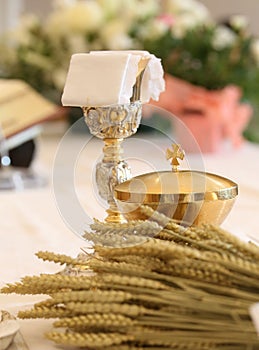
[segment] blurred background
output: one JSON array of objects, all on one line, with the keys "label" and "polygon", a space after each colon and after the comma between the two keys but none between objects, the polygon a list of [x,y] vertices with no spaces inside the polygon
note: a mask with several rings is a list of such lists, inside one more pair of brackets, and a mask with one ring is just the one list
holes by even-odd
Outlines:
[{"label": "blurred background", "polygon": [[[237,13],[245,15],[249,20],[250,27],[252,32],[256,34],[259,34],[258,9],[258,0],[249,0],[245,1],[241,0],[227,0],[229,1],[221,0],[216,1],[212,0],[201,0],[201,2],[207,6],[210,10],[214,18],[219,19],[219,20],[225,17],[232,14]],[[48,14],[53,4],[53,0],[46,0],[43,2],[37,2],[33,0],[0,0],[0,27],[2,31],[15,25],[19,16],[23,12],[32,12],[38,15],[43,18]]]}]

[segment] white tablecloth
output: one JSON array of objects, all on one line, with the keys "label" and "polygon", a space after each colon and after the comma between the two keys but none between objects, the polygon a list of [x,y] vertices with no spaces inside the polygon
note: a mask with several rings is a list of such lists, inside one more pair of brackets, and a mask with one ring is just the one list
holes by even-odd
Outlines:
[{"label": "white tablecloth", "polygon": [[[34,254],[40,250],[59,252],[75,256],[79,253],[80,247],[85,246],[85,242],[73,233],[63,220],[56,205],[52,185],[52,175],[55,156],[61,136],[51,136],[42,136],[38,144],[38,154],[34,165],[35,171],[46,176],[48,180],[48,185],[42,188],[19,191],[1,192],[0,209],[0,287],[10,282],[18,281],[22,276],[43,273],[41,272],[52,273],[60,269],[57,265],[50,263],[45,263],[37,259]],[[232,211],[222,226],[237,235],[259,241],[259,145],[252,144],[245,142],[239,150],[226,146],[217,154],[203,155],[204,169],[198,169],[216,173],[229,178],[238,183],[240,193]],[[103,143],[99,140],[94,139],[87,143],[81,153],[76,166],[75,184],[78,197],[82,206],[88,215],[102,219],[105,215],[103,202],[98,199],[95,186],[93,185],[94,169],[97,159],[101,158]],[[153,136],[141,135],[125,143],[125,154],[129,159],[134,175],[154,169],[164,169],[169,167],[162,155],[166,148],[171,146],[166,139],[157,139]],[[51,321],[33,320],[20,321],[22,332],[30,348],[34,350],[48,349],[50,350],[56,348],[53,344],[44,339],[43,335],[51,326]],[[0,295],[0,310],[5,309],[14,314],[19,310],[29,306],[43,297],[34,296]],[[64,146],[63,159],[64,169],[70,166],[70,154],[81,147],[86,135],[74,134],[67,139]],[[194,154],[187,157],[189,162],[201,166],[201,159]],[[64,181],[61,176],[60,181]]]}]

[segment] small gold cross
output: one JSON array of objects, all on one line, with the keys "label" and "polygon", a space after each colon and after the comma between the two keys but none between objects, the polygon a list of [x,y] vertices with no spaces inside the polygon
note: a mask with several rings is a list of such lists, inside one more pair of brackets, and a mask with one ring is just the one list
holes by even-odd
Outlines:
[{"label": "small gold cross", "polygon": [[176,144],[172,144],[172,150],[168,148],[166,151],[166,158],[167,160],[171,159],[172,170],[175,171],[179,170],[178,169],[179,164],[180,164],[178,160],[179,159],[183,160],[185,155],[185,154],[180,145]]}]

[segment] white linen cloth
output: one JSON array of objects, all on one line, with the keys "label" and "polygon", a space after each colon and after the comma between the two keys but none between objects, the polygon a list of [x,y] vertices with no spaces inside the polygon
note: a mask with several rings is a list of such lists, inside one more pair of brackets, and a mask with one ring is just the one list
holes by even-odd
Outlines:
[{"label": "white linen cloth", "polygon": [[[20,191],[0,192],[0,288],[7,283],[19,281],[22,276],[44,273],[53,273],[61,269],[58,265],[41,261],[33,255],[40,250],[46,250],[76,256],[86,243],[68,228],[61,217],[55,202],[51,179],[55,155],[61,136],[43,136],[39,141],[39,150],[35,170],[48,177],[48,185],[42,188]],[[259,241],[259,145],[245,142],[240,149],[224,149],[217,154],[203,155],[205,169],[197,169],[215,173],[229,178],[238,183],[240,192],[233,209],[222,226],[237,235]],[[105,210],[97,195],[93,184],[94,168],[97,161],[101,159],[103,143],[99,140],[94,139],[86,145],[79,158],[76,170],[76,190],[79,199],[85,211],[91,216],[101,219],[105,218]],[[154,136],[144,136],[140,135],[125,142],[125,155],[129,157],[134,175],[149,171],[155,168],[166,169],[171,167],[161,155],[170,145],[166,139],[154,139]],[[44,339],[43,334],[51,329],[51,320],[28,320],[20,321],[22,333],[31,350],[50,350],[55,349],[54,344]],[[39,296],[0,295],[0,308],[9,311],[14,314],[19,310],[31,306],[35,302],[45,297]],[[85,136],[81,134],[73,134],[70,138],[65,151],[69,160],[69,153],[80,144]],[[189,157],[195,159],[195,154]],[[69,165],[64,158],[64,164]],[[129,145],[130,151],[126,150]]]}]

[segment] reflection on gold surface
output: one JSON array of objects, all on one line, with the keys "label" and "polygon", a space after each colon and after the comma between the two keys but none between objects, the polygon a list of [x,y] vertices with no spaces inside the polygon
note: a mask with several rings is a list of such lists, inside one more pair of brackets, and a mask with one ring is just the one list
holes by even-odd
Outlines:
[{"label": "reflection on gold surface", "polygon": [[221,224],[228,214],[232,207],[238,192],[238,186],[232,181],[228,179],[214,174],[195,171],[184,170],[175,172],[164,171],[145,174],[138,176],[115,187],[114,195],[119,208],[127,219],[141,219],[139,206],[143,204],[148,205],[172,218],[186,223],[192,225],[199,225],[203,223],[212,223],[217,225]]}]

